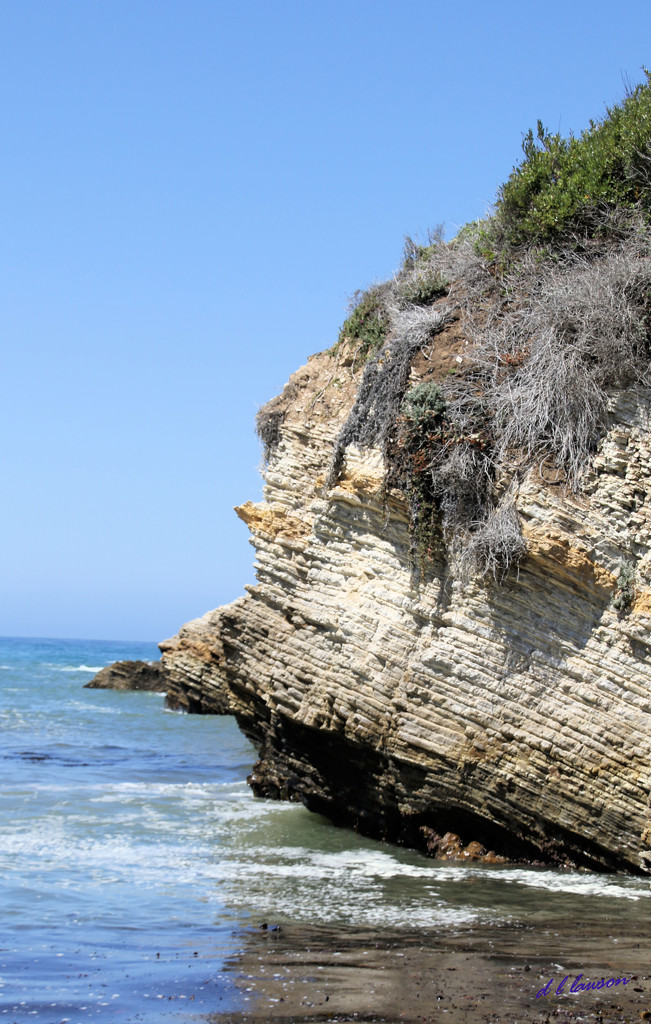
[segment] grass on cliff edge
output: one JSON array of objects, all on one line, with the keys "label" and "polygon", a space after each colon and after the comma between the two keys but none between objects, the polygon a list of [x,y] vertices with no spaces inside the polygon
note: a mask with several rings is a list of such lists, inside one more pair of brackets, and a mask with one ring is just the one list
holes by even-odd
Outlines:
[{"label": "grass on cliff edge", "polygon": [[[536,249],[542,257],[562,258],[568,251],[580,252],[611,241],[625,211],[638,211],[647,219],[651,213],[651,72],[644,69],[646,81],[629,90],[621,104],[608,108],[604,119],[594,121],[577,137],[552,134],[538,121],[535,134],[531,128],[522,140],[524,157],[499,189],[494,214],[484,220],[464,226],[451,246],[471,238],[478,255],[492,264],[492,273],[502,276],[512,268],[524,250]],[[390,331],[389,309],[392,303],[427,305],[446,293],[449,281],[437,257],[444,244],[440,224],[422,247],[407,237],[402,264],[394,279],[356,292],[351,302],[349,315],[340,329],[338,344],[347,339],[355,345],[361,363],[378,352]]]}]

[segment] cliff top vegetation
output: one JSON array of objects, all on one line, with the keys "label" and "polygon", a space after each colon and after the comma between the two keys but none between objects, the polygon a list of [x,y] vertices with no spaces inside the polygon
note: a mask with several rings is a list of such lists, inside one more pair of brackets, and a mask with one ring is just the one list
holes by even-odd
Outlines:
[{"label": "cliff top vegetation", "polygon": [[[628,92],[624,100],[577,137],[549,133],[541,123],[523,137],[523,159],[499,190],[493,215],[467,225],[448,243],[439,228],[421,245],[407,238],[402,264],[393,278],[356,294],[336,345],[353,345],[357,364],[364,367],[355,403],[335,445],[328,483],[335,484],[350,444],[379,447],[384,453],[387,487],[399,487],[409,499],[415,569],[425,573],[430,559],[443,556],[462,577],[489,574],[499,580],[526,552],[514,501],[522,475],[533,466],[575,492],[580,490],[608,421],[609,397],[614,390],[648,382],[651,285],[651,74],[645,71],[646,81]],[[452,321],[459,321],[467,344],[455,370],[425,383],[413,371],[417,354],[429,356]],[[268,428],[263,411],[257,426],[270,454]]]}]

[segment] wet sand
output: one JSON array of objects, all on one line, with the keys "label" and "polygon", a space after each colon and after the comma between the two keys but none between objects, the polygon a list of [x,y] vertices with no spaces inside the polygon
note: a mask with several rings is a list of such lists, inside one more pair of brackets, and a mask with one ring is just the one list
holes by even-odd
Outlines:
[{"label": "wet sand", "polygon": [[[241,1012],[210,1015],[210,1024],[282,1024],[388,1022],[415,1024],[444,1021],[450,1024],[625,1024],[651,1019],[651,928],[634,927],[627,934],[606,932],[605,927],[578,923],[574,928],[511,926],[492,928],[473,928],[443,933],[352,929],[285,924],[280,929],[259,928],[247,934],[240,954],[228,961],[227,972],[233,972],[242,998]],[[578,984],[625,977],[629,984],[569,994],[569,988],[581,974]],[[557,996],[554,991],[567,975],[564,992]],[[536,995],[553,978],[547,994],[537,999]]]}]

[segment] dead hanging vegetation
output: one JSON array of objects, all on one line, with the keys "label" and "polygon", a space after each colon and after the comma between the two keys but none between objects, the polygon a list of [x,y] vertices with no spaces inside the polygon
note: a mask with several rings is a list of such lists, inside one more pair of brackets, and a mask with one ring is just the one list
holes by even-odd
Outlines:
[{"label": "dead hanging vegetation", "polygon": [[267,465],[275,452],[281,440],[281,430],[285,415],[284,410],[269,408],[270,403],[260,409],[256,417],[256,432],[262,446],[262,456],[264,464]]},{"label": "dead hanging vegetation", "polygon": [[[443,552],[459,578],[486,576],[499,581],[522,560],[526,549],[512,496],[503,498],[505,480],[516,480],[531,467],[554,470],[555,480],[578,492],[608,421],[609,395],[616,389],[647,382],[649,367],[649,319],[651,307],[651,228],[637,213],[618,223],[607,244],[602,238],[592,251],[522,252],[510,269],[494,275],[472,247],[472,233],[447,245],[440,242],[417,257],[404,273],[411,276],[421,258],[438,280],[447,272],[446,299],[420,305],[399,298],[405,275],[399,274],[385,291],[387,338],[366,364],[354,406],[336,442],[327,483],[332,487],[340,474],[348,445],[380,448],[385,460],[386,486],[401,489],[409,501],[413,566],[423,574],[432,558]],[[458,316],[469,344],[463,367],[435,382],[417,383],[411,377],[416,353],[434,354],[441,332]],[[453,267],[462,277],[452,278]]]},{"label": "dead hanging vegetation", "polygon": [[268,465],[275,454],[282,438],[282,429],[288,410],[297,394],[297,389],[295,383],[290,381],[285,387],[282,393],[274,397],[258,410],[255,422],[256,432],[262,446],[262,460],[264,465]]},{"label": "dead hanging vegetation", "polygon": [[439,383],[421,383],[407,392],[385,455],[387,485],[404,490],[409,500],[413,567],[424,574],[430,561],[447,547],[456,556],[457,540],[471,531],[476,520],[483,518],[490,506],[494,483],[494,468],[491,457],[490,424],[471,380],[450,378]]},{"label": "dead hanging vegetation", "polygon": [[526,543],[523,538],[520,523],[512,496],[508,494],[497,506],[489,511],[485,519],[477,523],[474,531],[469,532],[467,542],[460,553],[459,562],[460,574],[463,580],[467,581],[476,576],[485,577],[490,576],[497,582],[502,582],[513,566],[517,566],[526,553]]},{"label": "dead hanging vegetation", "polygon": [[353,443],[361,447],[379,447],[387,459],[390,439],[409,382],[413,357],[443,326],[449,318],[449,311],[409,305],[404,308],[396,306],[387,307],[390,336],[365,367],[353,407],[336,441],[326,481],[328,488],[335,484],[341,472],[346,448]]},{"label": "dead hanging vegetation", "polygon": [[649,298],[651,287],[651,240],[648,229],[641,232],[638,224],[632,224],[628,239],[618,242],[611,251],[593,260],[571,254],[543,271],[530,254],[518,268],[518,291],[526,290],[500,319],[475,336],[475,357],[491,374],[491,394],[496,442],[495,458],[500,463],[517,452],[523,465],[551,463],[561,471],[571,489],[577,491],[607,422],[609,392],[644,381],[649,367]]},{"label": "dead hanging vegetation", "polygon": [[403,266],[380,293],[376,285],[373,291],[374,302],[382,294],[386,339],[368,359],[369,346],[363,347],[367,358],[354,406],[335,443],[325,486],[332,487],[341,473],[348,445],[381,449],[386,469],[385,488],[400,488],[408,496],[413,568],[425,574],[429,562],[446,546],[460,550],[459,537],[468,535],[491,509],[495,475],[491,419],[485,404],[486,369],[475,364],[441,382],[412,385],[412,363],[417,353],[433,354],[438,337],[454,319],[481,308],[493,309],[503,301],[486,261],[477,252],[472,232],[466,232],[450,243],[444,243],[440,230],[422,247],[407,238]]}]

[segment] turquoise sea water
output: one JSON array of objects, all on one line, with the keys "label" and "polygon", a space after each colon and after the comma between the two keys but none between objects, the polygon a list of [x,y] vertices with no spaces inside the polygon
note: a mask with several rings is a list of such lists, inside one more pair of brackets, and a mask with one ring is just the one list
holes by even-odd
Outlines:
[{"label": "turquoise sea water", "polygon": [[165,710],[163,695],[82,689],[99,668],[121,658],[156,659],[156,645],[89,641],[0,639],[0,825],[0,1020],[57,1024],[86,1021],[119,1022],[198,1021],[202,1014],[243,1005],[223,962],[240,948],[246,931],[264,922],[431,929],[441,932],[521,923],[560,932],[573,922],[621,930],[649,919],[651,891],[648,880],[589,873],[433,863],[418,854],[366,840],[296,806],[256,800],[244,781],[256,756],[231,719],[182,715]]}]

